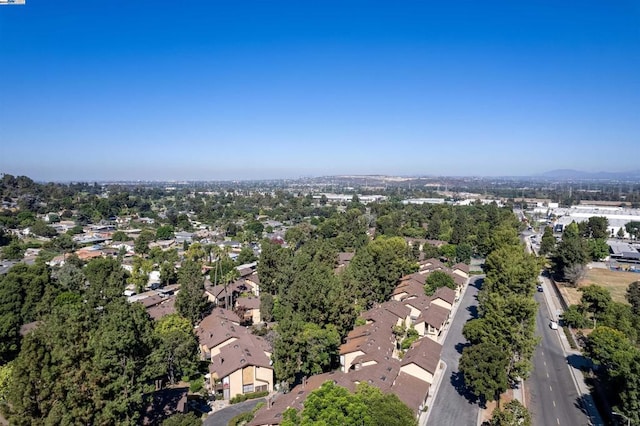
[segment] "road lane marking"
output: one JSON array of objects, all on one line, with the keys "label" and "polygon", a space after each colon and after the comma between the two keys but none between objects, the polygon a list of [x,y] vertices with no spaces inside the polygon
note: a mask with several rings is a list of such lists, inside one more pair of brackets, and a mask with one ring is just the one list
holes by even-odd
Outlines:
[{"label": "road lane marking", "polygon": [[552,391],[553,391],[551,384],[549,387],[551,392]]},{"label": "road lane marking", "polygon": [[557,418],[557,419],[557,423],[559,426],[560,422],[559,418]]},{"label": "road lane marking", "polygon": [[549,377],[549,373],[547,371],[546,375],[548,379]]},{"label": "road lane marking", "polygon": [[555,400],[551,401],[553,402],[553,406],[556,407],[556,405]]}]

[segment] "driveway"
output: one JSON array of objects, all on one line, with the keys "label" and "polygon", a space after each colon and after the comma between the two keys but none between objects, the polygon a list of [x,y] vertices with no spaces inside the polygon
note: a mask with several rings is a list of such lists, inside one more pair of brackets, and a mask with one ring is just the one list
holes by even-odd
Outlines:
[{"label": "driveway", "polygon": [[207,417],[203,424],[206,426],[226,426],[231,419],[240,414],[246,412],[250,412],[259,402],[265,402],[265,398],[260,398],[258,399],[250,400],[240,403],[231,405],[228,407],[214,413]]},{"label": "driveway", "polygon": [[464,386],[461,374],[458,369],[458,364],[462,350],[468,343],[462,334],[462,329],[467,320],[477,317],[477,295],[482,283],[483,277],[473,277],[462,299],[443,345],[441,358],[447,365],[447,370],[433,403],[430,408],[431,412],[428,417],[427,424],[438,426],[443,425],[450,426],[465,425],[476,425],[479,407],[474,398]]}]

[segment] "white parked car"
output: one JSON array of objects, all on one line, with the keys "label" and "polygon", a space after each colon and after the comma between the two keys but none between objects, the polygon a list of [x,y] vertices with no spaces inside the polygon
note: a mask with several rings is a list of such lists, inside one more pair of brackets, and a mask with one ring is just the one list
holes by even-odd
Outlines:
[{"label": "white parked car", "polygon": [[549,325],[552,330],[557,330],[558,328],[558,323],[554,321],[551,321]]}]

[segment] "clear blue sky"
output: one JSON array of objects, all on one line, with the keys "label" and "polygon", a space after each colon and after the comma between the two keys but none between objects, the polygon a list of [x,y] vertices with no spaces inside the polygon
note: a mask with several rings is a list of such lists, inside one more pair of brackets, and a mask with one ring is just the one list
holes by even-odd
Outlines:
[{"label": "clear blue sky", "polygon": [[26,6],[0,6],[0,172],[27,175],[38,180],[169,179],[243,179],[355,174],[446,175],[526,175],[564,167],[597,172],[639,170],[640,124],[640,2],[635,0],[597,1],[343,1],[107,1],[27,0]]}]

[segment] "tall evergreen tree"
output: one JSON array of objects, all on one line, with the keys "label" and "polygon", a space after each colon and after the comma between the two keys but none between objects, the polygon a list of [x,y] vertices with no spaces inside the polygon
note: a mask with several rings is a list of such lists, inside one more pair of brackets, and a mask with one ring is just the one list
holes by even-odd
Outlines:
[{"label": "tall evergreen tree", "polygon": [[189,319],[192,324],[197,324],[203,317],[209,308],[209,303],[204,294],[204,278],[201,271],[200,265],[196,262],[187,259],[182,265],[179,271],[178,278],[178,282],[180,285],[180,290],[177,295],[175,304],[177,312],[185,318]]}]

